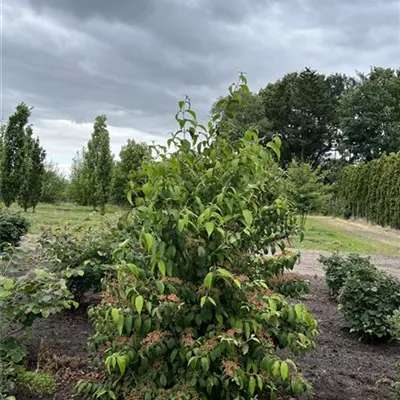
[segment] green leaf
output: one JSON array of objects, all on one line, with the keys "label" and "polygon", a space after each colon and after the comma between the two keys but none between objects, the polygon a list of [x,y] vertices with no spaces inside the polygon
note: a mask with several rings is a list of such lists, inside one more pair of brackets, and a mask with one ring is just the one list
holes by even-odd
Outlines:
[{"label": "green leaf", "polygon": [[49,309],[45,309],[41,311],[43,317],[46,318],[50,315],[50,313]]},{"label": "green leaf", "polygon": [[246,322],[244,323],[244,327],[245,335],[246,339],[249,339],[250,335],[250,326],[248,322]]},{"label": "green leaf", "polygon": [[208,301],[216,307],[216,303],[214,299],[213,298],[208,296],[207,299]]},{"label": "green leaf", "polygon": [[118,356],[117,358],[117,362],[121,375],[123,376],[126,370],[127,362],[127,357],[125,356]]},{"label": "green leaf", "polygon": [[117,324],[119,320],[120,314],[119,310],[115,308],[114,307],[111,311],[111,315],[113,320],[115,324]]},{"label": "green leaf", "polygon": [[213,273],[211,272],[209,272],[206,276],[204,280],[204,286],[208,289],[210,289],[212,284],[213,277]]},{"label": "green leaf", "polygon": [[160,377],[160,384],[163,388],[164,387],[167,385],[167,379],[165,375],[165,374],[162,373]]},{"label": "green leaf", "polygon": [[140,315],[143,307],[144,301],[143,297],[141,296],[137,296],[135,300],[135,307],[139,315]]},{"label": "green leaf", "polygon": [[149,251],[151,251],[153,247],[153,243],[154,241],[153,236],[149,233],[145,233],[145,238],[148,250]]},{"label": "green leaf", "polygon": [[203,307],[207,299],[207,296],[203,296],[201,299],[200,304],[201,308]]},{"label": "green leaf", "polygon": [[166,268],[165,264],[163,260],[159,260],[158,263],[158,269],[161,274],[164,275],[166,274]]},{"label": "green leaf", "polygon": [[301,319],[302,315],[302,308],[300,304],[296,304],[295,307],[295,311],[297,318],[297,319]]},{"label": "green leaf", "polygon": [[178,222],[178,231],[180,234],[183,230],[185,226],[185,220],[181,219]]},{"label": "green leaf", "polygon": [[235,277],[234,276],[231,272],[223,268],[218,268],[218,271],[217,269],[218,274],[224,277],[231,278]]},{"label": "green leaf", "polygon": [[254,377],[255,376],[251,376],[249,380],[248,392],[250,396],[253,396],[255,392],[256,385],[256,381]]},{"label": "green leaf", "polygon": [[281,377],[283,381],[285,381],[287,377],[289,372],[289,368],[287,363],[286,362],[282,362],[280,367]]},{"label": "green leaf", "polygon": [[253,219],[251,211],[247,209],[244,209],[246,210],[242,210],[244,211],[242,212],[247,226],[250,226],[252,223]]},{"label": "green leaf", "polygon": [[209,361],[207,357],[203,357],[202,359],[201,357],[201,364],[204,372],[207,372],[209,369]]},{"label": "green leaf", "polygon": [[125,322],[124,320],[125,325],[125,329],[127,334],[129,335],[132,331],[132,324],[133,320],[131,315],[127,315],[126,317],[125,315]]},{"label": "green leaf", "polygon": [[117,330],[120,336],[122,335],[122,333],[124,325],[124,315],[120,315],[117,324],[116,322]]},{"label": "green leaf", "polygon": [[262,392],[263,389],[263,380],[262,376],[258,375],[257,376],[257,382],[259,387]]},{"label": "green leaf", "polygon": [[281,154],[279,146],[274,142],[268,142],[267,145],[267,147],[271,148],[277,156],[279,160]]},{"label": "green leaf", "polygon": [[165,287],[164,283],[162,281],[158,280],[157,282],[156,280],[156,285],[159,293],[162,294],[164,293]]},{"label": "green leaf", "polygon": [[205,222],[205,227],[208,234],[208,237],[210,237],[214,230],[215,226],[213,222],[207,222],[206,224]]}]

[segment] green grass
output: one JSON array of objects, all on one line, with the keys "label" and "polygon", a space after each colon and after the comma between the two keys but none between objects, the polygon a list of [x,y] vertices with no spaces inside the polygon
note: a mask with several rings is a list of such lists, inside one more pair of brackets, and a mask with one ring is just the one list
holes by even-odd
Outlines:
[{"label": "green grass", "polygon": [[79,206],[73,204],[66,203],[57,205],[49,204],[38,204],[35,214],[30,210],[26,213],[19,207],[14,204],[11,208],[12,211],[18,211],[29,220],[30,224],[29,234],[39,234],[42,229],[61,224],[68,224],[76,226],[80,225],[91,226],[98,224],[106,218],[117,218],[123,213],[124,209],[114,206],[107,206],[106,214],[103,217],[99,212],[95,213],[91,207]]},{"label": "green grass", "polygon": [[309,216],[306,223],[304,239],[301,243],[296,237],[293,241],[293,246],[298,249],[313,250],[338,251],[345,252],[353,252],[369,254],[400,255],[400,243],[391,242],[386,242],[379,239],[379,233],[376,234],[376,238],[368,237],[362,234],[360,230],[355,229],[351,226],[345,228],[338,226],[334,222],[334,218],[322,218],[314,216]]}]

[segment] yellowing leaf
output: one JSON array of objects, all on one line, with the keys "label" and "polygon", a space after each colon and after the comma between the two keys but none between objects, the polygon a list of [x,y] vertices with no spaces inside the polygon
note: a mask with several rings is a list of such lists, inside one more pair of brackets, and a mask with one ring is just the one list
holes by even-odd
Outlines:
[{"label": "yellowing leaf", "polygon": [[141,315],[141,312],[143,307],[144,301],[142,296],[137,296],[135,300],[135,307],[139,315],[140,313]]},{"label": "yellowing leaf", "polygon": [[281,377],[283,381],[285,381],[287,377],[289,372],[289,368],[287,363],[286,362],[282,362],[280,367]]},{"label": "yellowing leaf", "polygon": [[200,303],[201,309],[203,307],[207,299],[206,295],[205,297],[204,295],[201,299]]},{"label": "yellowing leaf", "polygon": [[212,284],[213,274],[212,272],[209,272],[206,276],[204,280],[204,286],[208,289],[210,289]]},{"label": "yellowing leaf", "polygon": [[117,362],[121,375],[124,375],[126,368],[127,363],[127,359],[126,356],[118,356],[117,358]]},{"label": "yellowing leaf", "polygon": [[150,233],[147,233],[143,236],[145,236],[146,243],[147,245],[148,251],[151,251],[152,249],[154,240],[152,235]]},{"label": "yellowing leaf", "polygon": [[209,237],[210,237],[214,230],[215,226],[213,222],[207,222],[206,224],[205,222],[205,227]]},{"label": "yellowing leaf", "polygon": [[158,263],[158,269],[161,274],[164,275],[166,274],[166,268],[165,264],[163,260],[159,260]]}]

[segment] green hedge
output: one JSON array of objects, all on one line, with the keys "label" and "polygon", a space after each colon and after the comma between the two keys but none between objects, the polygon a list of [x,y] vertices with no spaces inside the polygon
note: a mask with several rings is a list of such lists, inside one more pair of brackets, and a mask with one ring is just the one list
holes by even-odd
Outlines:
[{"label": "green hedge", "polygon": [[400,227],[400,153],[387,155],[368,163],[361,163],[357,165],[344,168],[341,174],[339,185],[338,200],[343,212],[347,208],[351,210],[351,216],[358,218],[364,218],[371,222],[384,226],[388,226],[399,229]]}]

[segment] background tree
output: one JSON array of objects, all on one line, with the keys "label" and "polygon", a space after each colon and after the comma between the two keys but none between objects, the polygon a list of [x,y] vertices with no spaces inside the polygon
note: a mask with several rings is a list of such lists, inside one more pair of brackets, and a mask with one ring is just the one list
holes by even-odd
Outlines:
[{"label": "background tree", "polygon": [[116,162],[113,172],[112,197],[113,201],[117,204],[122,204],[120,205],[128,204],[127,197],[127,193],[129,189],[129,181],[138,179],[138,173],[143,163],[149,161],[151,158],[151,150],[150,146],[143,142],[138,144],[134,139],[129,139],[125,145],[121,149],[119,156],[119,161]]},{"label": "background tree", "polygon": [[351,162],[360,161],[370,161],[385,153],[400,151],[400,70],[387,69],[374,67],[368,75],[358,74],[357,85],[343,97],[340,107],[340,127],[343,133],[341,151]]},{"label": "background tree", "polygon": [[21,184],[19,189],[18,200],[19,205],[26,211],[31,206],[34,212],[42,193],[42,188],[44,169],[45,152],[40,145],[39,137],[34,140],[32,127],[28,126],[26,130],[22,155],[23,153],[23,163],[21,169],[22,172],[21,177]]},{"label": "background tree", "polygon": [[29,108],[25,103],[21,103],[16,108],[15,112],[10,117],[4,134],[3,147],[3,156],[1,162],[1,175],[0,179],[1,183],[1,190],[2,198],[6,206],[9,207],[16,199],[20,190],[22,177],[23,151],[25,140],[25,128],[28,123],[29,117],[31,113]]},{"label": "background tree", "polygon": [[111,190],[111,183],[113,163],[113,159],[110,148],[110,138],[106,123],[107,119],[105,115],[100,115],[95,118],[94,128],[91,139],[88,143],[85,155],[84,162],[86,165],[84,169],[86,173],[85,176],[85,181],[88,193],[88,202],[95,210],[98,205],[104,208],[109,199]]},{"label": "background tree", "polygon": [[[241,100],[237,103],[235,112],[228,116],[229,115],[224,116],[226,123],[221,125],[220,127],[223,131],[228,132],[232,139],[236,140],[243,137],[244,133],[251,128],[255,128],[259,131],[259,136],[265,139],[269,139],[272,137],[271,124],[266,117],[265,109],[262,98],[257,94],[241,90],[235,93],[240,96]],[[215,115],[222,112],[219,108],[219,104],[224,104],[220,102],[227,99],[221,98],[213,104],[211,111],[211,115]]]},{"label": "background tree", "polygon": [[329,154],[337,141],[338,128],[337,107],[338,102],[347,87],[347,77],[340,75],[336,75],[329,77],[307,68],[299,73],[289,73],[276,82],[268,85],[260,91],[266,113],[266,117],[271,123],[273,132],[281,135],[283,140],[282,159],[283,164],[287,164],[293,159],[298,159],[303,162],[309,162],[318,165],[324,157]]},{"label": "background tree", "polygon": [[72,161],[71,167],[70,180],[70,184],[68,185],[67,192],[69,199],[78,204],[83,206],[88,205],[89,198],[88,189],[86,186],[86,177],[87,173],[86,170],[87,166],[85,162],[86,148],[82,148],[82,150],[77,152],[75,156]]},{"label": "background tree", "polygon": [[321,173],[321,169],[319,168],[313,170],[312,165],[305,163],[299,163],[293,160],[289,165],[287,171],[287,183],[286,192],[289,199],[293,202],[300,217],[300,223],[301,227],[304,227],[308,215],[312,212],[320,212],[325,210],[330,197],[329,192],[329,186],[324,184],[324,174]]},{"label": "background tree", "polygon": [[49,162],[45,164],[43,177],[41,198],[40,201],[44,203],[56,203],[65,200],[68,182],[65,176],[62,172],[54,162]]}]

